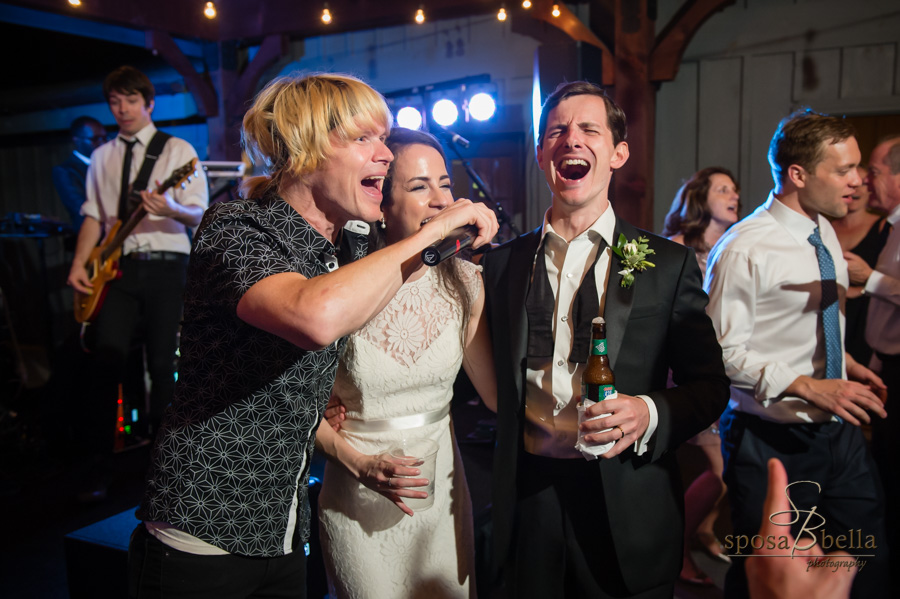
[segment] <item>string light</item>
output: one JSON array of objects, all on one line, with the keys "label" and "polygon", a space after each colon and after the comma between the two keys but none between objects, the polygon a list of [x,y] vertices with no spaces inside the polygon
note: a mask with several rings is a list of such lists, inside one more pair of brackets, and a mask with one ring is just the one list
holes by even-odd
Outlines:
[{"label": "string light", "polygon": [[522,4],[523,8],[528,9],[530,9],[532,5],[532,2],[529,0],[524,0]]},{"label": "string light", "polygon": [[203,14],[209,19],[214,19],[217,14],[216,8],[213,2],[209,1],[210,2],[206,2],[205,9],[204,7]]},{"label": "string light", "polygon": [[324,5],[323,11],[321,17],[322,22],[326,25],[332,23],[332,16],[329,9],[327,1]]},{"label": "string light", "polygon": [[82,4],[81,0],[68,0],[68,3],[73,6],[76,7],[81,6]]},{"label": "string light", "polygon": [[553,17],[559,17],[561,13],[558,4],[554,4],[553,6],[552,13],[551,13]]},{"label": "string light", "polygon": [[507,17],[506,8],[505,10],[505,5],[502,5],[497,15],[497,19],[500,21],[505,21]]},{"label": "string light", "polygon": [[424,23],[425,19],[424,10],[422,5],[421,4],[419,8],[417,11],[415,16],[415,20],[417,24],[421,24]]}]

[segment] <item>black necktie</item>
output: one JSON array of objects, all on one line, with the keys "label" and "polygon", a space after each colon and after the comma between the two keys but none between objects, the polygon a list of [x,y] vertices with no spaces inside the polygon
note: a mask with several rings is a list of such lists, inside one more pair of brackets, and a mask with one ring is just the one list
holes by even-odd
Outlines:
[{"label": "black necktie", "polygon": [[[556,302],[551,289],[546,268],[544,243],[538,247],[531,285],[526,300],[526,311],[528,319],[528,357],[550,357],[553,353],[553,315]],[[574,336],[572,349],[569,358],[570,362],[583,363],[587,362],[591,333],[591,321],[599,315],[599,300],[596,287],[595,270],[597,261],[607,246],[606,240],[600,238],[596,255],[587,272],[574,298],[572,315]]]},{"label": "black necktie", "polygon": [[127,218],[128,214],[129,183],[133,151],[133,147],[138,140],[130,141],[120,138],[125,145],[125,153],[123,161],[123,165],[121,181],[119,206],[118,213],[119,220],[123,221]]}]

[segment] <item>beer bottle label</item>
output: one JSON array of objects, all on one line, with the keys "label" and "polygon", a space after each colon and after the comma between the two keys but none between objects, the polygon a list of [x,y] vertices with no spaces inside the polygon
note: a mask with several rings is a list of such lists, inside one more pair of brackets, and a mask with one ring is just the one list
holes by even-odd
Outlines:
[{"label": "beer bottle label", "polygon": [[582,384],[582,399],[588,399],[594,402],[600,402],[615,394],[616,390],[614,385],[606,385]]},{"label": "beer bottle label", "polygon": [[607,339],[592,339],[591,344],[592,342],[591,353],[592,355],[601,356],[607,354]]}]

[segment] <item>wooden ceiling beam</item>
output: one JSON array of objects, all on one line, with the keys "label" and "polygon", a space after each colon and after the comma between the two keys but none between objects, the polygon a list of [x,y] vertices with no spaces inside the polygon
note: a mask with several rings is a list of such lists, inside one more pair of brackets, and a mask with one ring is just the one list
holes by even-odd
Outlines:
[{"label": "wooden ceiling beam", "polygon": [[[178,37],[214,41],[218,39],[219,21],[206,19],[202,13],[203,4],[199,2],[185,2],[181,0],[96,0],[84,1],[80,7],[74,7],[64,0],[3,0],[9,3],[34,9],[55,15],[60,15],[147,31],[152,30],[164,31]],[[28,26],[45,29],[43,19],[37,19]],[[112,38],[107,41],[118,41]]]},{"label": "wooden ceiling beam", "polygon": [[685,49],[704,22],[715,13],[733,4],[736,0],[687,0],[659,34],[656,39],[655,45],[650,56],[650,68],[649,75],[651,81],[657,82],[674,80],[680,66]]},{"label": "wooden ceiling beam", "polygon": [[218,113],[218,96],[210,81],[198,73],[189,59],[182,53],[169,34],[163,31],[154,30],[146,32],[146,47],[160,56],[183,77],[186,87],[193,97],[197,106],[198,114],[204,117],[215,117]]},{"label": "wooden ceiling beam", "polygon": [[[91,16],[79,13],[73,15],[47,12],[30,8],[0,4],[0,22],[98,40],[142,48],[147,46],[145,30],[118,24],[112,24],[95,20]],[[199,58],[203,57],[203,42],[173,38],[174,42],[184,54],[190,57]]]},{"label": "wooden ceiling beam", "polygon": [[[572,40],[586,43],[601,49],[603,85],[614,85],[615,64],[613,54],[605,43],[573,13],[568,8],[561,0],[533,0],[532,9],[523,12],[523,16],[527,15],[533,18],[547,23],[559,29],[568,35]],[[558,17],[551,15],[554,4],[558,7],[560,13]]]}]

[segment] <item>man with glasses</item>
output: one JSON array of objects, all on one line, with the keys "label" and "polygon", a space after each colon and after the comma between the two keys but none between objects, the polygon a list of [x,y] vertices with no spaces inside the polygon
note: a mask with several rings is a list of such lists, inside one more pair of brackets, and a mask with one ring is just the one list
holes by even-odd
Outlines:
[{"label": "man with glasses", "polygon": [[70,128],[74,149],[64,162],[54,167],[52,171],[52,179],[56,190],[64,206],[69,214],[73,229],[77,231],[81,226],[84,218],[81,214],[81,208],[86,199],[86,177],[92,151],[107,141],[107,134],[105,129],[99,121],[90,116],[81,116],[72,121]]}]

